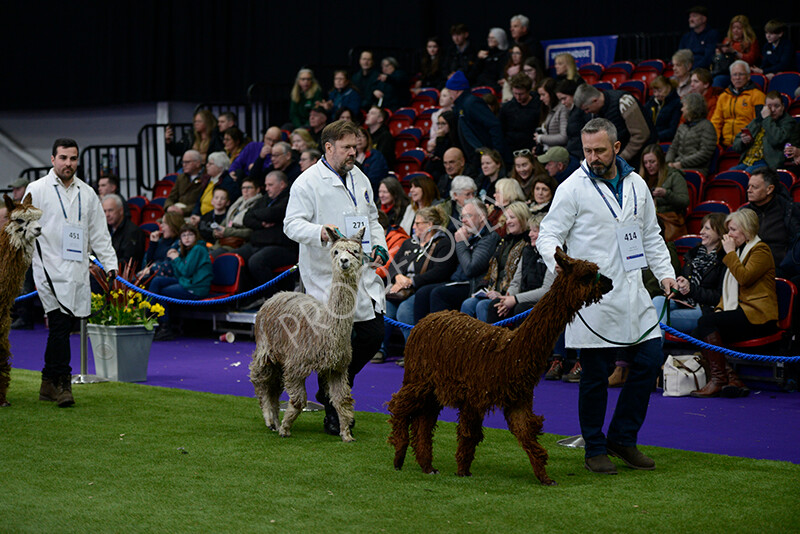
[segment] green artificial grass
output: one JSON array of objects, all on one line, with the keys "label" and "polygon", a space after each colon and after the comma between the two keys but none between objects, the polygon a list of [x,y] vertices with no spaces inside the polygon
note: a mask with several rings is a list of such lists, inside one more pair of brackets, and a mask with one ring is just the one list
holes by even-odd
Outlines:
[{"label": "green artificial grass", "polygon": [[560,485],[543,488],[534,477],[529,462],[513,436],[505,430],[486,429],[469,478],[455,477],[455,424],[440,423],[434,440],[434,465],[442,474],[423,475],[410,450],[403,470],[397,473],[392,466],[393,450],[386,442],[389,429],[386,415],[358,412],[353,444],[322,433],[322,413],[303,413],[295,424],[292,437],[284,440],[265,427],[256,399],[119,383],[75,385],[76,407],[65,409],[38,400],[39,373],[14,369],[9,398],[13,405],[0,411],[0,532],[464,532],[766,532],[796,531],[800,526],[800,466],[791,463],[737,458],[652,447],[641,448],[658,462],[655,472],[637,472],[621,466],[619,476],[592,475],[583,468],[582,450],[556,446],[559,436],[545,435],[540,439],[551,455],[547,472]]}]

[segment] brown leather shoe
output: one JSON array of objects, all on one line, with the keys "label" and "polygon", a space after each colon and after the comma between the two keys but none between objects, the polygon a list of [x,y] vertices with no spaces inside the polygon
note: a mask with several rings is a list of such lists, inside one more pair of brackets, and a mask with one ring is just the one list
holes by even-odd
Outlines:
[{"label": "brown leather shoe", "polygon": [[39,400],[44,401],[55,402],[57,401],[58,391],[54,382],[54,381],[48,378],[42,377],[39,395]]},{"label": "brown leather shoe", "polygon": [[58,380],[56,401],[59,407],[69,407],[75,404],[75,401],[71,389],[71,375],[61,375]]},{"label": "brown leather shoe", "polygon": [[[728,385],[728,378],[726,368],[726,360],[724,355],[713,350],[707,349],[703,349],[701,352],[708,362],[710,370],[710,378],[705,386],[699,390],[691,391],[690,397],[701,398],[716,397],[720,395],[724,386]],[[702,339],[711,345],[721,346],[722,342],[721,338],[716,331]]]},{"label": "brown leather shoe", "polygon": [[728,384],[722,387],[721,394],[723,397],[730,398],[747,397],[750,391],[748,387],[744,384],[733,370],[729,363],[726,366],[726,371],[728,380]]},{"label": "brown leather shoe", "polygon": [[608,441],[606,445],[608,453],[612,456],[619,458],[629,467],[633,469],[646,470],[651,470],[655,469],[655,462],[650,458],[645,455],[634,446],[624,446]]},{"label": "brown leather shoe", "polygon": [[616,366],[613,372],[609,377],[608,382],[608,387],[622,387],[625,383],[627,379],[629,372],[629,367],[624,367]]},{"label": "brown leather shoe", "polygon": [[595,473],[602,474],[616,475],[617,471],[616,467],[610,460],[606,454],[602,454],[591,457],[585,459],[585,468],[590,471]]}]

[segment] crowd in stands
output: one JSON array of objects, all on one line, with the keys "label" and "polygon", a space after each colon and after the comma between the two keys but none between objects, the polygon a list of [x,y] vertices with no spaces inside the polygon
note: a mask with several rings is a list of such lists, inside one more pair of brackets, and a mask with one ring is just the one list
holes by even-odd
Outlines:
[{"label": "crowd in stands", "polygon": [[[723,240],[731,225],[743,229],[737,246],[744,246],[758,235],[772,253],[773,266],[747,276],[800,275],[795,241],[800,231],[799,191],[800,139],[796,102],[800,75],[784,75],[798,70],[785,24],[773,19],[765,25],[763,47],[745,15],[734,16],[725,35],[710,27],[707,9],[697,6],[689,13],[689,28],[668,65],[658,59],[640,64],[613,81],[603,77],[603,68],[579,68],[570,53],[556,55],[552,72],[544,67],[542,47],[529,30],[529,19],[520,14],[510,19],[509,28],[491,27],[483,44],[463,23],[451,26],[448,43],[434,36],[425,41],[418,72],[409,72],[393,57],[377,58],[370,49],[360,52],[357,71],[336,70],[327,93],[310,68],[300,68],[290,95],[289,124],[269,126],[260,140],[250,141],[236,125],[236,116],[229,112],[216,117],[204,109],[195,114],[192,130],[179,141],[167,127],[166,147],[184,163],[163,203],[164,216],[148,237],[121,212],[127,205],[112,178],[97,184],[119,258],[134,258],[152,289],[183,298],[204,298],[209,292],[211,267],[198,257],[233,252],[245,260],[241,291],[261,285],[297,260],[297,245],[283,234],[283,219],[292,184],[304,170],[321,163],[320,133],[332,120],[350,120],[360,125],[356,162],[372,183],[390,249],[391,262],[380,270],[390,296],[387,315],[412,325],[431,312],[455,308],[490,323],[533,307],[553,281],[536,250],[537,230],[561,184],[583,161],[580,130],[593,116],[609,119],[617,129],[621,157],[637,170],[650,188],[667,241],[699,233],[680,264],[681,303],[671,302],[679,329],[689,332],[722,301],[727,311],[737,297],[722,284],[733,265],[724,257]],[[709,320],[700,327],[705,336],[721,335],[726,342],[740,334],[770,330],[760,320],[771,315],[746,310],[734,319],[760,327],[732,329]],[[566,372],[563,340],[548,378],[575,377],[579,363]],[[704,200],[729,213],[745,206],[758,217],[726,220],[724,213],[702,212]],[[710,190],[723,183],[735,193],[717,199]],[[729,169],[744,171],[733,176],[721,174]],[[374,360],[385,360],[386,347]]]}]

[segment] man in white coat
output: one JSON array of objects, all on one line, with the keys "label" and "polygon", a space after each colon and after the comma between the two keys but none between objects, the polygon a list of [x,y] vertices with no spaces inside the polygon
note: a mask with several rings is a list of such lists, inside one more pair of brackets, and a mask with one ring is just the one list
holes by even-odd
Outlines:
[{"label": "man in white coat", "polygon": [[[579,418],[585,446],[586,468],[593,472],[616,474],[616,468],[607,454],[621,458],[628,467],[649,470],[656,464],[636,448],[638,432],[645,419],[650,394],[662,362],[660,331],[658,327],[643,335],[658,322],[658,315],[642,282],[641,269],[648,266],[667,292],[677,287],[667,248],[659,232],[654,203],[646,184],[618,154],[620,146],[614,124],[604,118],[590,120],[581,132],[585,159],[577,170],[559,186],[548,214],[541,224],[537,246],[550,271],[555,269],[554,253],[557,245],[565,245],[569,256],[597,263],[602,274],[612,279],[614,287],[600,302],[589,306],[580,312],[588,325],[610,339],[602,339],[577,320],[566,327],[566,347],[579,349],[582,369],[579,391]],[[606,439],[602,429],[606,412],[608,377],[616,359],[629,361],[630,371],[619,397]]]},{"label": "man in white coat", "polygon": [[40,299],[47,315],[49,327],[39,400],[54,401],[62,408],[75,404],[71,389],[71,354],[69,336],[78,317],[87,317],[90,313],[90,289],[89,252],[93,250],[110,277],[115,275],[118,263],[100,200],[92,188],[75,176],[78,164],[78,145],[73,139],[62,139],[55,140],[51,158],[52,168],[49,174],[30,184],[25,192],[31,194],[33,204],[42,210],[42,234],[38,239],[32,262],[34,278]]},{"label": "man in white coat", "polygon": [[[365,227],[364,248],[377,265],[384,264],[388,258],[384,233],[377,216],[377,210],[370,181],[362,171],[355,166],[357,126],[349,120],[339,120],[325,127],[321,135],[321,145],[324,150],[324,157],[300,175],[291,187],[284,225],[284,233],[299,244],[299,269],[305,292],[326,303],[332,279],[331,263],[325,227],[336,229],[348,237],[354,235],[361,227]],[[384,286],[372,268],[366,266],[358,290],[355,309],[352,342],[352,361],[348,369],[351,387],[355,376],[380,348],[384,333],[383,314],[385,307]],[[319,383],[318,401],[324,405],[326,413],[324,424],[325,432],[339,436],[339,420],[327,397],[325,383]]]}]

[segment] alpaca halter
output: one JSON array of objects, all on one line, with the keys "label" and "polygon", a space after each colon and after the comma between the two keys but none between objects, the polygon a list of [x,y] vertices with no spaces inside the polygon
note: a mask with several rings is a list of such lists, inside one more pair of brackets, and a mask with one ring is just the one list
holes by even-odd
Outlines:
[{"label": "alpaca halter", "polygon": [[[622,342],[610,340],[597,332],[592,328],[588,324],[578,311],[577,316],[590,332],[604,341],[615,345],[626,346],[631,346],[639,343],[657,327],[658,327],[666,312],[667,318],[667,325],[669,325],[669,299],[665,299],[660,315],[655,324],[647,330],[636,340],[632,342]],[[598,271],[597,276],[597,280],[599,281],[600,274]],[[676,291],[673,287],[672,292],[675,293]]]}]

